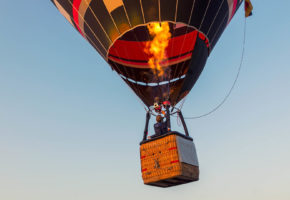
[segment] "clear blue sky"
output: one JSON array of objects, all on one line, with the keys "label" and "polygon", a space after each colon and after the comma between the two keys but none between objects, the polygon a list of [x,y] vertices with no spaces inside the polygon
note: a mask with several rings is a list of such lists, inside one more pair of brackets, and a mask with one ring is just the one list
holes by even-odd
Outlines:
[{"label": "clear blue sky", "polygon": [[[0,0],[0,151],[0,200],[60,200],[133,199],[146,200],[150,199],[219,200],[290,200],[290,69],[290,20],[290,1],[253,0],[254,16],[248,19],[245,60],[237,86],[228,100],[218,111],[207,117],[187,122],[191,134],[194,138],[198,151],[201,173],[199,182],[168,189],[163,189],[144,186],[141,179],[138,144],[142,137],[145,114],[142,106],[131,91],[94,50],[71,26],[48,0],[12,1]],[[240,9],[214,50],[198,82],[187,99],[184,108],[184,115],[189,116],[202,114],[210,110],[222,100],[232,84],[240,61],[243,35],[243,9]]]}]

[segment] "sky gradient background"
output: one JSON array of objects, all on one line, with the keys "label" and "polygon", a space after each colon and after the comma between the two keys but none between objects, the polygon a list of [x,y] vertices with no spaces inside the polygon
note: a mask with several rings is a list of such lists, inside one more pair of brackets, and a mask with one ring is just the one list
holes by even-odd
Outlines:
[{"label": "sky gradient background", "polygon": [[[196,144],[200,165],[200,181],[186,185],[165,189],[144,186],[141,177],[139,155],[139,142],[142,138],[145,116],[144,109],[134,94],[88,43],[79,35],[48,0],[12,1],[0,0],[0,168],[0,200],[59,200],[134,199],[145,200],[152,199],[245,200],[290,200],[290,194],[290,46],[290,1],[253,0],[254,14],[247,22],[247,37],[244,64],[237,85],[229,99],[218,111],[207,117],[187,122],[190,133]],[[230,88],[237,72],[242,50],[244,11],[240,9],[214,49],[198,82],[187,99],[183,109],[185,116],[194,116],[206,113],[216,106],[224,97]]]}]

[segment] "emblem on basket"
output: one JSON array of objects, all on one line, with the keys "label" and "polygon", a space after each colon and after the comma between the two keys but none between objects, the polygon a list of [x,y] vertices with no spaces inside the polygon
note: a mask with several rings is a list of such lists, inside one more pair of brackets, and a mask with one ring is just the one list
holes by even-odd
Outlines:
[{"label": "emblem on basket", "polygon": [[154,160],[155,163],[154,168],[157,169],[155,168],[160,168],[160,165],[158,159],[159,158],[155,159]]}]

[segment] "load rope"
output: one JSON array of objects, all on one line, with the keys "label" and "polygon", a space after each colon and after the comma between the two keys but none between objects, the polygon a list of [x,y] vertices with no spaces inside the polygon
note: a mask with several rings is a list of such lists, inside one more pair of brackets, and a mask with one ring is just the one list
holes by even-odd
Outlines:
[{"label": "load rope", "polygon": [[[208,112],[204,114],[198,116],[188,117],[184,117],[184,119],[197,119],[205,117],[213,113],[219,109],[227,100],[231,94],[236,85],[238,79],[240,75],[241,69],[243,64],[245,51],[246,35],[246,19],[245,17],[244,23],[244,27],[243,42],[242,53],[240,63],[239,65],[237,74],[235,79],[232,85],[232,86],[229,91],[221,102],[215,108]],[[185,99],[181,104],[180,109],[181,110],[184,104]]]}]

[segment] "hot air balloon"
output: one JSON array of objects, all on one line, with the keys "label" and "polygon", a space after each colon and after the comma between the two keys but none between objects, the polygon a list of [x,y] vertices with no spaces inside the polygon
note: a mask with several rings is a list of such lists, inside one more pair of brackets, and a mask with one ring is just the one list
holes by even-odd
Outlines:
[{"label": "hot air balloon", "polygon": [[[171,110],[190,92],[200,75],[212,50],[241,4],[243,0],[51,0],[61,13],[71,24],[97,51],[120,76],[148,108],[147,117],[143,141],[140,148],[141,152],[141,157],[142,172],[144,183],[164,187],[171,186],[198,180],[198,168],[189,170],[188,165],[198,167],[197,159],[180,157],[181,151],[189,151],[181,148],[181,146],[187,146],[194,155],[195,153],[194,145],[189,145],[192,140],[189,136],[183,117],[180,110],[175,111],[181,117],[185,130],[185,136],[174,132],[170,135],[155,138],[148,146],[147,131],[150,115],[154,110],[158,113],[163,109],[157,109],[159,105],[164,109],[167,120],[167,125],[170,131],[170,118]],[[149,171],[145,166],[147,161],[142,160],[147,156],[142,152],[149,148],[153,149],[152,144],[162,142],[175,141],[170,148],[179,158],[171,163],[177,173],[157,178],[153,174],[160,169],[161,161],[151,161],[155,166]]]}]

